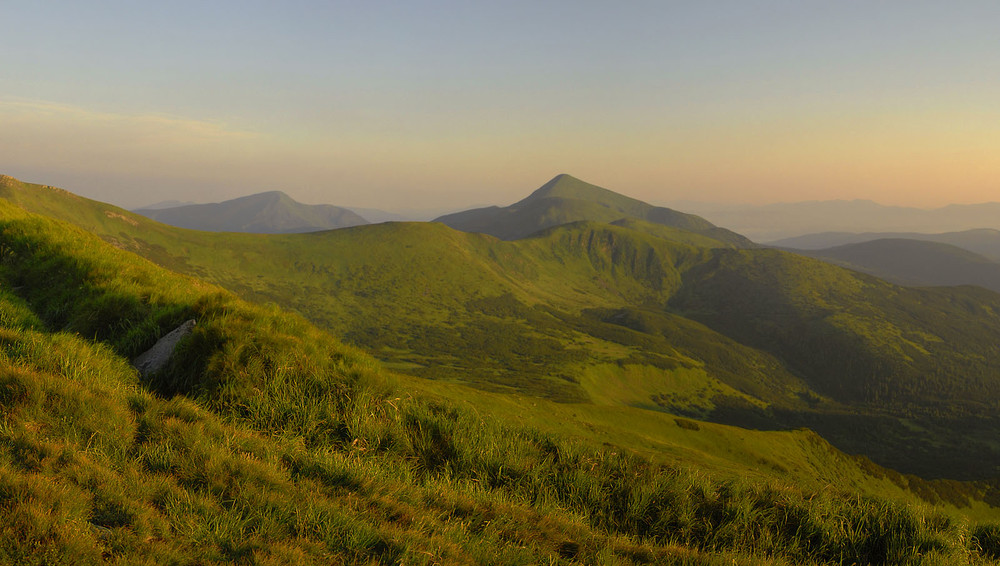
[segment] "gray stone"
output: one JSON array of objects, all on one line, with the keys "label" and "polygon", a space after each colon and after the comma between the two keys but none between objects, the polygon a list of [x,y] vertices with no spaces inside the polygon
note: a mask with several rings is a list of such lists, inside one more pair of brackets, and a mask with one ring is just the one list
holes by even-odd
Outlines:
[{"label": "gray stone", "polygon": [[192,332],[196,323],[193,319],[185,322],[175,329],[158,340],[156,344],[133,360],[133,365],[144,378],[162,369],[169,361],[179,341]]}]

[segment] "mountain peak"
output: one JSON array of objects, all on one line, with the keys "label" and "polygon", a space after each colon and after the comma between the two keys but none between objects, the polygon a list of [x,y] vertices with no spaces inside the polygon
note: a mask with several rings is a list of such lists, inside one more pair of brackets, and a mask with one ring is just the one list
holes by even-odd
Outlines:
[{"label": "mountain peak", "polygon": [[486,207],[442,216],[436,220],[458,230],[490,234],[503,239],[520,239],[551,227],[581,221],[610,223],[627,218],[641,220],[703,234],[718,241],[720,246],[749,246],[753,244],[741,236],[718,228],[702,218],[665,208],[655,206],[586,182],[564,173],[556,176],[523,199],[507,207]]},{"label": "mountain peak", "polygon": [[642,202],[637,200],[584,181],[568,174],[563,173],[556,176],[517,204],[526,203],[543,198],[559,198],[589,201],[616,207],[624,206],[633,206]]},{"label": "mountain peak", "polygon": [[220,204],[253,203],[257,202],[262,203],[275,203],[279,202],[300,204],[287,194],[279,190],[272,190],[241,197],[220,203]]}]

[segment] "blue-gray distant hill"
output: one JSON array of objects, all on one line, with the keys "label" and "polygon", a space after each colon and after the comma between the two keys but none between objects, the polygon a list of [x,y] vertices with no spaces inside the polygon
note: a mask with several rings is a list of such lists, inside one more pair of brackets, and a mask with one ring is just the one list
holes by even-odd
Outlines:
[{"label": "blue-gray distant hill", "polygon": [[797,250],[801,253],[845,267],[868,273],[899,284],[914,286],[942,286],[975,285],[1000,292],[1000,263],[983,256],[947,243],[903,238],[886,238],[866,242],[847,244],[819,250]]},{"label": "blue-gray distant hill", "polygon": [[728,227],[758,242],[772,242],[805,234],[828,232],[932,233],[953,232],[984,228],[1000,229],[1000,203],[994,202],[975,204],[954,204],[934,209],[882,205],[868,200],[841,200],[770,204],[761,206],[688,202],[683,204],[685,210],[701,215],[715,224]]},{"label": "blue-gray distant hill", "polygon": [[142,209],[149,210],[157,210],[199,204],[193,201],[166,200],[141,207]]},{"label": "blue-gray distant hill", "polygon": [[863,233],[841,232],[827,232],[808,234],[767,243],[775,247],[803,250],[817,250],[850,244],[856,244],[883,239],[906,239],[936,242],[952,245],[986,257],[995,261],[1000,261],[1000,230],[983,228],[956,232],[948,232],[935,234],[911,232],[867,232]]},{"label": "blue-gray distant hill", "polygon": [[716,226],[701,217],[646,203],[585,182],[566,174],[560,174],[522,200],[506,207],[491,206],[441,216],[435,220],[457,230],[489,234],[505,240],[515,240],[529,236],[551,227],[582,221],[610,223],[626,220],[638,220],[693,232],[736,247],[753,247],[753,242],[737,233]]},{"label": "blue-gray distant hill", "polygon": [[206,231],[264,233],[297,233],[319,231],[368,224],[367,220],[351,210],[331,205],[309,205],[297,202],[281,191],[270,191],[217,203],[199,204],[157,209],[139,209],[134,212],[163,223],[178,227]]}]

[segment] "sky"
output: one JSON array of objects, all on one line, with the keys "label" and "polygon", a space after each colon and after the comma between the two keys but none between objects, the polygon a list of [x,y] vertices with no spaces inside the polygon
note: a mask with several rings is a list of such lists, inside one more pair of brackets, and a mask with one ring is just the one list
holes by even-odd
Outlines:
[{"label": "sky", "polygon": [[0,4],[0,173],[131,208],[166,200],[214,202],[267,190],[282,190],[300,201],[393,210],[451,208],[515,202],[560,172],[654,203],[685,201],[757,203],[845,199],[924,207],[1000,200],[1000,2],[747,0],[638,1],[316,1],[37,1]]}]

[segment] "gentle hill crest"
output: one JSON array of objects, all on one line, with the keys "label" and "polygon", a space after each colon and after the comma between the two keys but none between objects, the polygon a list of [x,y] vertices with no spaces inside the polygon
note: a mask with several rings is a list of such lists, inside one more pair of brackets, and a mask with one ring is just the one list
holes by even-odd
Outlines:
[{"label": "gentle hill crest", "polygon": [[166,208],[154,208],[138,209],[134,212],[155,220],[178,227],[207,231],[267,233],[293,233],[318,231],[367,224],[366,220],[351,210],[331,205],[307,205],[296,201],[282,191],[269,191],[226,201],[219,203],[197,204]]},{"label": "gentle hill crest", "polygon": [[1000,263],[957,246],[934,241],[900,238],[884,238],[864,242],[848,244],[817,250],[804,250],[799,253],[821,259],[904,285],[923,286],[943,286],[976,285],[1000,292]]},{"label": "gentle hill crest", "polygon": [[954,204],[934,209],[884,205],[866,200],[838,200],[783,203],[760,205],[740,205],[701,203],[684,203],[685,209],[705,217],[714,223],[728,227],[758,242],[770,242],[818,232],[867,232],[890,233],[921,232],[951,232],[987,228],[1000,229],[1000,203],[990,202],[975,204]]},{"label": "gentle hill crest", "polygon": [[819,250],[849,244],[856,244],[883,239],[906,239],[936,242],[952,245],[986,257],[995,261],[1000,261],[1000,230],[988,228],[981,228],[955,232],[935,233],[901,232],[867,232],[863,233],[845,232],[829,232],[813,233],[766,243],[774,247],[804,250]]},{"label": "gentle hill crest", "polygon": [[439,217],[435,220],[462,231],[487,233],[508,241],[523,238],[548,228],[577,221],[610,223],[626,219],[641,220],[694,232],[717,240],[719,247],[751,247],[754,243],[736,233],[717,227],[703,218],[662,207],[657,207],[586,182],[566,174],[560,174],[523,199],[507,207],[492,206],[464,211]]}]

